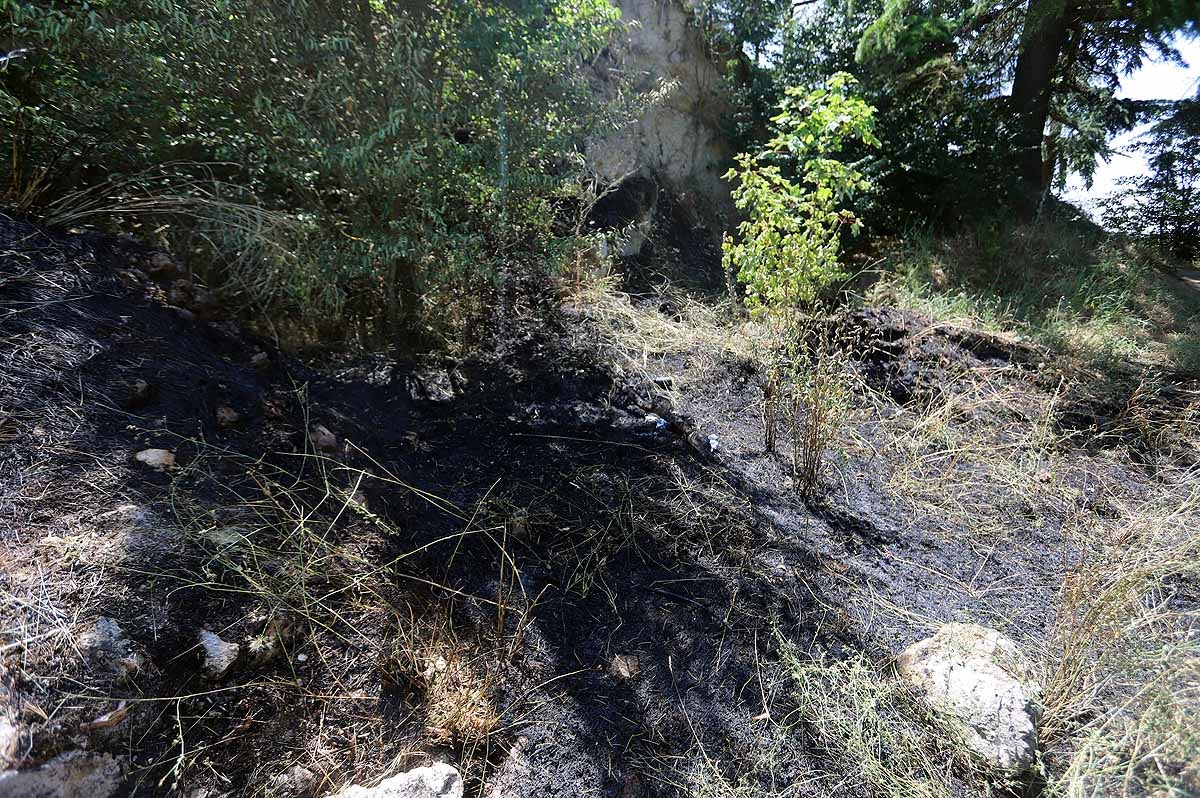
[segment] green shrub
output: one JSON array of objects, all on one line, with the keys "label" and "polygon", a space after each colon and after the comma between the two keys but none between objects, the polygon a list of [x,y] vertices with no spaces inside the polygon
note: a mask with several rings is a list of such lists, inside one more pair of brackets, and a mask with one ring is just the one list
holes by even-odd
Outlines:
[{"label": "green shrub", "polygon": [[765,449],[774,451],[779,408],[787,409],[791,431],[793,469],[804,492],[816,489],[822,455],[842,419],[847,393],[836,352],[824,335],[814,350],[804,342],[805,314],[832,284],[847,277],[838,262],[844,230],[859,230],[861,223],[844,205],[856,194],[870,190],[870,183],[856,165],[836,158],[852,142],[875,147],[873,108],[849,92],[855,79],[840,72],[823,88],[808,92],[790,88],[774,121],[777,132],[760,154],[741,153],[726,178],[735,182],[733,201],[749,217],[739,225],[737,241],[727,235],[723,243],[724,267],[744,285],[748,308],[772,329],[773,349],[763,355],[768,364],[764,390]]},{"label": "green shrub", "polygon": [[[739,241],[726,237],[723,248],[725,266],[744,284],[750,309],[786,314],[798,306],[811,305],[825,288],[846,276],[838,263],[843,227],[857,231],[862,223],[843,205],[857,193],[869,190],[870,183],[854,164],[844,163],[836,158],[851,141],[877,146],[874,134],[874,109],[848,92],[855,82],[851,76],[841,72],[830,79],[826,87],[809,92],[789,88],[773,121],[777,132],[762,152],[738,154],[736,167],[724,176],[735,183],[733,194],[735,205],[749,217],[738,226]],[[784,171],[795,171],[795,178]]]},{"label": "green shrub", "polygon": [[[329,3],[301,0],[236,3],[229,0],[113,0],[69,5],[0,0],[10,47],[27,48],[0,76],[0,124],[12,169],[3,201],[64,223],[78,219],[72,200],[85,196],[89,222],[107,207],[126,229],[139,221],[179,246],[190,246],[208,278],[277,320],[327,327],[355,327],[387,335],[423,322],[454,326],[463,309],[447,305],[448,297],[477,296],[512,264],[552,261],[569,244],[554,226],[553,198],[569,180],[579,142],[613,123],[613,108],[596,102],[580,66],[604,48],[620,25],[619,12],[604,0],[488,3],[448,0]],[[275,224],[248,224],[238,205],[274,214]]]}]

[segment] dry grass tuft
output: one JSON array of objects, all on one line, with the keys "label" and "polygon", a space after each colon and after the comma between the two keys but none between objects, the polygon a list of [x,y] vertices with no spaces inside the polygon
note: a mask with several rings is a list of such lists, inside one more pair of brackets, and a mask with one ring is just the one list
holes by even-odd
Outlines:
[{"label": "dry grass tuft", "polygon": [[886,798],[947,798],[959,794],[960,778],[972,774],[971,759],[947,726],[935,716],[912,690],[862,657],[839,661],[807,658],[791,646],[784,645],[784,662],[795,681],[794,697],[798,707],[783,723],[793,724],[811,736],[830,767],[826,782],[838,784],[836,789]]},{"label": "dry grass tuft", "polygon": [[725,305],[703,302],[684,292],[667,289],[653,302],[640,303],[617,289],[618,278],[607,277],[578,283],[569,301],[597,322],[596,326],[605,347],[614,357],[617,366],[627,374],[647,379],[662,375],[662,361],[671,356],[688,355],[692,373],[690,379],[702,379],[705,372],[722,359],[735,358],[756,362],[769,333],[762,325],[746,319],[735,320],[733,312]]},{"label": "dry grass tuft", "polygon": [[384,679],[414,709],[428,735],[438,743],[457,745],[468,751],[487,744],[489,736],[499,727],[501,716],[493,702],[497,677],[495,651],[470,645],[459,638],[449,614],[433,606],[423,607],[419,613],[410,605],[406,614],[395,616],[396,627],[390,648],[384,652],[381,667]]},{"label": "dry grass tuft", "polygon": [[[493,702],[501,669],[519,647],[537,599],[521,595],[510,575],[516,568],[505,546],[503,526],[485,526],[482,513],[466,514],[443,499],[414,489],[386,471],[355,469],[319,454],[286,455],[282,466],[197,443],[199,451],[174,477],[176,511],[203,557],[180,579],[182,586],[236,599],[249,609],[230,634],[251,634],[239,678],[283,704],[300,699],[317,703],[323,713],[339,713],[335,702],[373,697],[393,722],[368,724],[363,733],[382,737],[361,753],[365,756],[451,744],[461,753],[459,765],[468,776],[487,768],[488,749],[504,715]],[[362,488],[370,482],[384,482],[397,491],[409,491],[463,524],[463,531],[385,559],[378,556],[382,542],[402,535],[367,507]],[[497,596],[467,596],[408,566],[408,562],[433,544],[470,538],[487,547],[497,546],[500,578]],[[464,632],[452,622],[458,598],[497,609],[496,633],[474,626]],[[294,667],[299,651],[307,658],[308,675],[301,679],[279,678],[277,671]],[[226,500],[217,512],[191,498],[224,489]],[[347,771],[344,757],[327,763],[332,772]],[[381,763],[368,760],[358,764],[374,771]]]},{"label": "dry grass tuft", "polygon": [[[1053,768],[1052,793],[1066,796],[1117,795],[1193,795],[1200,783],[1200,641],[1195,637],[1200,613],[1193,601],[1200,581],[1200,529],[1196,526],[1200,491],[1193,486],[1181,494],[1162,491],[1141,504],[1128,508],[1111,530],[1090,530],[1090,540],[1078,565],[1066,578],[1050,649],[1043,734],[1049,746]],[[1195,485],[1196,473],[1180,474],[1178,485]]]}]

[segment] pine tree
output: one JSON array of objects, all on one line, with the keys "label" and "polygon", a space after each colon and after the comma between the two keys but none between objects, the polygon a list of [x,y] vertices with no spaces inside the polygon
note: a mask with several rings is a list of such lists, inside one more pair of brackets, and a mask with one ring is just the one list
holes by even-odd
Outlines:
[{"label": "pine tree", "polygon": [[1011,83],[1003,118],[1013,169],[1019,181],[1017,204],[1028,216],[1038,211],[1054,179],[1068,169],[1089,175],[1096,157],[1106,154],[1106,142],[1113,132],[1130,127],[1135,119],[1115,97],[1121,76],[1136,68],[1150,55],[1179,60],[1171,41],[1178,31],[1195,32],[1200,13],[1198,0],[1006,0],[989,3],[936,0],[886,0],[882,14],[866,32],[859,53],[861,59],[880,61],[905,53],[900,66],[910,72],[946,57],[945,48],[919,48],[934,20],[951,27],[958,51],[974,51],[973,69],[988,71],[992,90]]}]

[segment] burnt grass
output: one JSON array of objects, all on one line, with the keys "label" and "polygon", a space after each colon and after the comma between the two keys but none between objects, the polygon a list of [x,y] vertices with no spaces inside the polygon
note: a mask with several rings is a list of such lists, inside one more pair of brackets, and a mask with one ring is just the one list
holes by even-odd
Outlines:
[{"label": "burnt grass", "polygon": [[[799,497],[785,455],[762,452],[759,377],[751,365],[728,359],[698,376],[689,356],[663,359],[663,374],[685,385],[669,402],[674,426],[660,430],[643,418],[654,389],[613,377],[586,319],[563,316],[514,282],[483,353],[461,360],[400,361],[379,356],[304,361],[224,320],[175,309],[144,267],[154,253],[130,241],[0,221],[0,502],[6,672],[34,711],[22,715],[27,767],[78,747],[126,756],[128,796],[287,794],[270,780],[298,763],[317,774],[307,793],[320,795],[440,756],[463,768],[471,795],[668,797],[705,778],[746,779],[752,793],[804,782],[795,794],[826,795],[830,755],[787,719],[793,699],[777,654],[783,640],[814,656],[886,659],[949,619],[975,621],[1002,629],[1036,651],[1054,620],[1062,578],[1081,554],[1063,524],[1082,511],[1104,514],[1114,498],[1143,495],[1154,478],[1136,465],[1099,456],[1108,441],[1096,400],[1074,400],[1037,350],[882,307],[855,311],[837,322],[855,336],[848,365],[862,380],[846,437],[833,445],[820,498]],[[902,469],[891,440],[967,390],[1005,400],[963,402],[954,419],[1020,437],[1056,390],[1062,396],[1048,420],[1073,436],[1067,470],[1042,494],[1037,460],[1026,468],[1033,490],[969,473],[980,466],[915,437],[917,471]],[[114,676],[77,644],[99,616],[116,619],[148,663],[129,677]],[[238,666],[219,682],[204,680],[195,634],[204,627],[244,646]],[[955,476],[972,481],[966,504],[897,489],[900,472],[923,487]],[[133,460],[150,446],[175,452],[176,469],[162,474]],[[123,700],[131,714],[112,728],[80,730]],[[460,687],[439,693],[431,666],[440,651]],[[697,452],[680,432],[693,428],[720,440],[717,452]],[[337,447],[318,453],[307,433],[318,423],[337,435]],[[611,668],[616,655],[636,656],[641,672],[625,679]],[[279,648],[251,657],[248,643],[258,635]],[[446,700],[467,707],[462,718],[430,710]],[[239,554],[237,534],[272,557]],[[273,598],[263,584],[291,585],[297,592]],[[217,423],[222,405],[241,415],[234,425]]]}]

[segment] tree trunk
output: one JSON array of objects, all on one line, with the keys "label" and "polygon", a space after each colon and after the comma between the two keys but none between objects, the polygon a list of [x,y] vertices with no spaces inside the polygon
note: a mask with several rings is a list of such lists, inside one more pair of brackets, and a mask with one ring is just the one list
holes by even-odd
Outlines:
[{"label": "tree trunk", "polygon": [[1031,219],[1040,207],[1047,189],[1042,148],[1046,124],[1049,115],[1052,87],[1061,53],[1067,39],[1067,3],[1062,0],[1030,0],[1020,44],[1010,101],[1015,120],[1016,167],[1020,184],[1020,211]]}]

